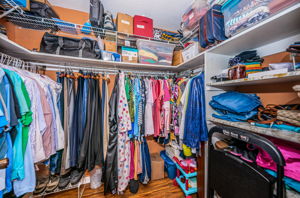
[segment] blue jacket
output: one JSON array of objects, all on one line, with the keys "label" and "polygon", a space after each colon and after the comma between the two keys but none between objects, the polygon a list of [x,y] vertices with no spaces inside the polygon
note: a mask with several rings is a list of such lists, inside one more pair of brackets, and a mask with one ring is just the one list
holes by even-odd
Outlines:
[{"label": "blue jacket", "polygon": [[186,111],[183,143],[188,146],[192,148],[199,148],[199,142],[206,141],[208,140],[208,133],[206,119],[205,98],[205,94],[204,77],[204,73],[202,73],[197,76],[192,79],[191,78],[190,89],[190,93],[188,97],[188,102]]}]

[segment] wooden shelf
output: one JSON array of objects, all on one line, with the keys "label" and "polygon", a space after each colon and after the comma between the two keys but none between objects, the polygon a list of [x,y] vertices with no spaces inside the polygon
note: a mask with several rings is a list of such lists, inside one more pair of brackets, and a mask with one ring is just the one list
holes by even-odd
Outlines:
[{"label": "wooden shelf", "polygon": [[218,82],[209,83],[207,84],[208,86],[217,87],[230,87],[237,86],[256,85],[278,83],[286,82],[299,81],[300,81],[300,71],[291,71],[293,72],[289,72],[280,74],[261,76],[263,77],[245,78],[241,79],[233,80]]},{"label": "wooden shelf", "polygon": [[242,129],[253,132],[259,134],[284,140],[291,142],[300,143],[300,133],[298,133],[291,131],[280,130],[276,129],[259,127],[252,125],[246,122],[233,122],[225,120],[219,119],[213,117],[209,117],[209,119],[208,120],[214,123],[219,124],[230,126]]}]

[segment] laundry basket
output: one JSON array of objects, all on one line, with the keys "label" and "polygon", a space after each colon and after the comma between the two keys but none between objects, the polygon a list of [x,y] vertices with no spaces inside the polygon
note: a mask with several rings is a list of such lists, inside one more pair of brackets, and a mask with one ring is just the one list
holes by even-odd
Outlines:
[{"label": "laundry basket", "polygon": [[[285,161],[281,153],[273,143],[267,139],[247,131],[231,127],[220,125],[220,126],[212,128],[209,133],[209,145],[208,168],[208,198],[213,198],[216,191],[222,198],[282,198],[284,198],[285,186],[283,181]],[[240,158],[222,150],[215,149],[212,143],[212,137],[214,133],[221,133],[232,138],[255,145],[266,151],[277,165],[277,179],[268,174],[261,168],[254,164],[246,162]],[[274,183],[277,183],[276,196],[274,194]]]}]

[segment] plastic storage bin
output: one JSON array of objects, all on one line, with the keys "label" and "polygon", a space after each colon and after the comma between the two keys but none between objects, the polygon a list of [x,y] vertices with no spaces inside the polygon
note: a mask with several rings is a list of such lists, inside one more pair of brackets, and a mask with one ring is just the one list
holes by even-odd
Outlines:
[{"label": "plastic storage bin", "polygon": [[182,17],[182,23],[183,35],[186,36],[191,33],[192,33],[192,31],[198,24],[201,17],[207,12],[208,8],[206,2],[207,1],[199,0],[195,0],[197,1],[193,1],[193,3],[189,6],[185,12]]},{"label": "plastic storage bin", "polygon": [[166,151],[161,151],[160,154],[161,157],[164,161],[164,166],[165,170],[167,173],[169,178],[173,180],[174,179],[176,178],[176,169],[177,171],[176,164],[167,156]]},{"label": "plastic storage bin", "polygon": [[185,62],[191,59],[199,54],[199,43],[195,43],[197,42],[191,44],[183,50],[182,54],[183,58],[184,63]]},{"label": "plastic storage bin", "polygon": [[139,62],[143,64],[154,64],[167,65],[171,65],[172,63],[173,53],[175,46],[175,44],[171,44],[154,41],[144,40],[141,39],[137,40],[137,45],[139,52]]},{"label": "plastic storage bin", "polygon": [[222,6],[222,11],[224,15],[225,31],[226,36],[231,36],[236,33],[248,27],[252,26],[258,22],[283,9],[299,1],[300,0],[263,0],[265,1],[259,0],[229,0]]}]

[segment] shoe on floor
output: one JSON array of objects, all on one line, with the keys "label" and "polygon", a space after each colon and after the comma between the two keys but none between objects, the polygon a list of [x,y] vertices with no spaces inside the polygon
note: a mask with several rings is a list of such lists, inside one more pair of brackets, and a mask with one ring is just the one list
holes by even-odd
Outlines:
[{"label": "shoe on floor", "polygon": [[38,168],[36,172],[36,178],[37,180],[35,189],[34,194],[39,194],[45,191],[46,187],[50,180],[49,178],[50,172],[48,167],[44,164],[40,163],[41,164],[36,164],[37,168]]},{"label": "shoe on floor", "polygon": [[57,175],[51,175],[50,178],[49,184],[48,182],[45,192],[46,190],[47,193],[52,192],[58,187],[60,181],[60,177]]},{"label": "shoe on floor", "polygon": [[70,181],[72,185],[74,185],[78,183],[84,174],[85,171],[78,169],[74,169],[76,170],[73,170],[71,174],[71,178]]},{"label": "shoe on floor", "polygon": [[217,141],[215,144],[216,148],[222,150],[223,150],[229,147],[228,143],[225,142],[225,141],[219,140],[221,141]]},{"label": "shoe on floor", "polygon": [[70,171],[64,175],[60,176],[59,184],[58,185],[59,189],[63,189],[67,187],[70,182],[71,176],[70,174],[72,173]]}]

